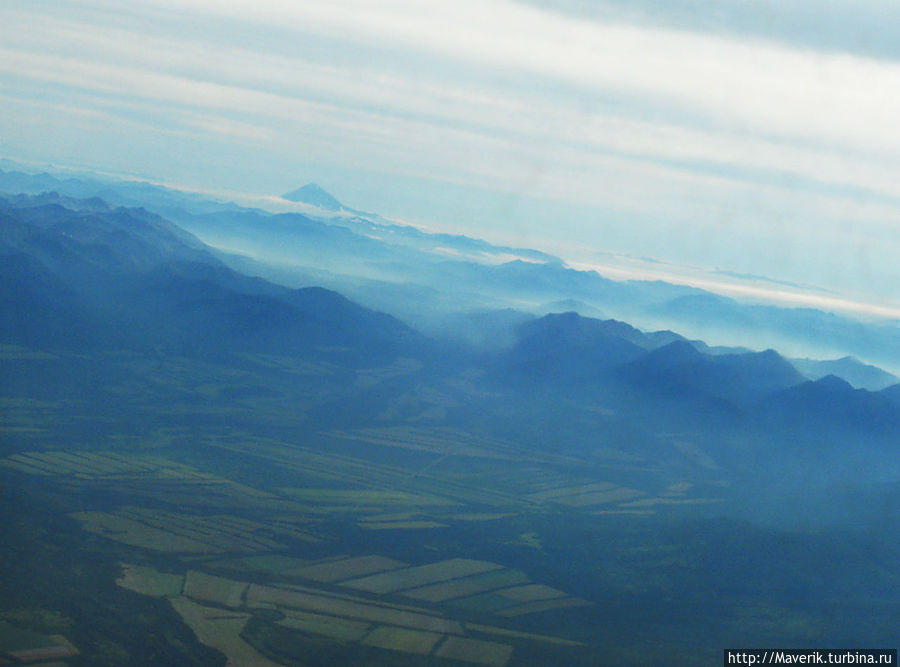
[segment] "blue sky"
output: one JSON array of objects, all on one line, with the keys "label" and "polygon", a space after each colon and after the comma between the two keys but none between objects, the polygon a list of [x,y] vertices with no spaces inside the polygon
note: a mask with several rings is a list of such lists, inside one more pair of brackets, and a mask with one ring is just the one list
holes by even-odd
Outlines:
[{"label": "blue sky", "polygon": [[900,7],[885,0],[768,2],[761,0],[633,0],[628,2],[464,0],[290,2],[286,0],[67,0],[6,0],[0,7],[0,153],[6,157],[130,174],[197,189],[266,195],[282,193],[312,179],[351,205],[435,228],[554,251],[585,265],[602,262],[604,251],[654,257],[676,264],[754,274],[825,287],[871,304],[899,306],[900,267],[900,48],[894,35]]}]

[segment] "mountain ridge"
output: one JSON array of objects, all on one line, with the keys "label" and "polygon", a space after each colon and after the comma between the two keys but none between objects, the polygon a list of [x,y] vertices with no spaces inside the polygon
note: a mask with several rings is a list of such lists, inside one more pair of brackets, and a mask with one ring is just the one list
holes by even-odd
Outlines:
[{"label": "mountain ridge", "polygon": [[[69,209],[58,203],[27,206],[27,200],[19,200],[16,207],[0,199],[0,255],[18,260],[8,263],[0,300],[8,312],[17,313],[16,321],[5,321],[1,334],[11,342],[26,342],[41,329],[53,329],[56,344],[84,340],[84,333],[67,325],[66,320],[50,317],[54,311],[82,313],[80,326],[92,329],[95,344],[152,347],[163,345],[197,353],[247,349],[313,354],[322,346],[348,346],[360,359],[416,351],[422,337],[391,316],[366,309],[335,292],[321,288],[292,289],[238,273],[221,262],[201,242],[168,221],[140,209],[86,210]],[[39,296],[30,304],[21,300],[23,289]]]},{"label": "mountain ridge", "polygon": [[[308,284],[312,277],[322,285],[379,310],[392,313],[432,333],[453,334],[443,325],[462,310],[516,308],[539,315],[547,309],[539,304],[589,305],[607,317],[630,322],[645,329],[671,329],[688,337],[755,349],[772,347],[823,358],[836,350],[888,368],[895,368],[900,351],[895,324],[863,322],[809,308],[784,308],[743,303],[697,289],[656,281],[612,281],[594,271],[571,269],[561,259],[536,251],[495,245],[468,237],[431,233],[387,221],[369,214],[351,215],[277,214],[136,181],[119,182],[16,172],[0,172],[0,190],[19,187],[33,192],[54,188],[64,196],[106,196],[112,205],[139,205],[172,221],[220,250],[219,258],[237,268],[248,266],[234,254],[244,250],[257,260],[253,271],[272,281],[296,287]],[[842,374],[873,390],[891,378],[862,382],[845,370]]]}]

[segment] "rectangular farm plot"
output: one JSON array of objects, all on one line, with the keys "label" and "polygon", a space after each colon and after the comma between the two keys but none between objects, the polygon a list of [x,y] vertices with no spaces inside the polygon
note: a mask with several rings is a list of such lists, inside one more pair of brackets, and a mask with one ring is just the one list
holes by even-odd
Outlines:
[{"label": "rectangular farm plot", "polygon": [[463,628],[458,622],[439,617],[356,601],[316,594],[251,584],[247,594],[247,604],[251,606],[269,603],[277,606],[336,616],[441,633],[462,634]]},{"label": "rectangular farm plot", "polygon": [[587,606],[592,603],[576,598],[561,598],[556,599],[537,601],[528,603],[518,606],[496,612],[501,616],[512,617],[554,610],[568,608]]},{"label": "rectangular farm plot", "polygon": [[213,553],[217,550],[202,542],[148,526],[130,519],[103,512],[77,512],[69,515],[81,522],[86,530],[123,543],[152,550],[173,553]]},{"label": "rectangular farm plot", "polygon": [[616,485],[608,482],[601,482],[572,486],[567,486],[559,488],[554,488],[530,494],[528,498],[535,501],[541,501],[552,500],[568,496],[577,495],[601,491],[607,491],[616,488]]},{"label": "rectangular farm plot", "polygon": [[525,632],[521,632],[493,626],[488,626],[475,623],[466,623],[466,629],[471,631],[511,638],[522,639],[557,645],[575,647],[584,647],[585,643],[552,636]]},{"label": "rectangular farm plot", "polygon": [[310,543],[316,543],[320,541],[319,538],[297,528],[295,522],[276,520],[270,520],[267,524],[267,528],[274,533],[284,538]]},{"label": "rectangular farm plot", "polygon": [[530,602],[553,599],[563,598],[567,596],[566,593],[542,584],[529,584],[503,589],[495,592],[499,595],[514,600],[522,602]]},{"label": "rectangular farm plot", "polygon": [[472,596],[448,600],[447,605],[453,608],[487,614],[494,614],[513,607],[520,606],[522,603],[500,595],[493,591]]},{"label": "rectangular farm plot", "polygon": [[73,473],[88,476],[118,475],[144,469],[143,465],[133,463],[120,457],[109,456],[103,453],[98,453],[79,451],[74,452],[60,451],[48,451],[46,452],[32,452],[28,456],[45,462],[54,474],[68,474]]},{"label": "rectangular farm plot", "polygon": [[250,556],[214,562],[214,565],[234,570],[247,570],[275,575],[294,576],[301,570],[310,565],[312,561],[276,554],[268,554],[257,556]]},{"label": "rectangular farm plot", "polygon": [[51,455],[56,452],[30,452],[25,454],[17,454],[10,457],[11,460],[26,464],[32,468],[40,471],[40,474],[51,475],[60,475],[74,473],[91,472],[87,469],[82,470],[66,465],[60,465],[53,461]]},{"label": "rectangular farm plot", "polygon": [[429,655],[436,643],[444,636],[437,633],[403,628],[383,627],[378,627],[370,633],[362,643],[369,646],[397,651],[422,655]]},{"label": "rectangular farm plot", "polygon": [[453,559],[430,564],[344,581],[342,585],[357,589],[380,594],[391,593],[442,581],[450,580],[492,570],[501,569],[500,565],[484,561],[464,559]]},{"label": "rectangular farm plot", "polygon": [[626,501],[641,496],[646,495],[642,492],[634,489],[624,488],[617,488],[606,491],[600,491],[557,498],[553,501],[572,507],[582,507]]},{"label": "rectangular farm plot", "polygon": [[321,614],[308,613],[294,610],[282,610],[286,617],[276,623],[287,628],[344,641],[360,641],[370,631],[371,623]]},{"label": "rectangular farm plot", "polygon": [[492,571],[482,574],[407,590],[402,593],[406,597],[432,602],[443,602],[448,600],[470,596],[496,589],[514,585],[528,583],[529,579],[525,574],[517,570],[502,569]]},{"label": "rectangular farm plot", "polygon": [[450,519],[458,521],[466,521],[477,522],[498,520],[515,516],[513,513],[487,513],[483,512],[479,513],[463,513],[449,516]]},{"label": "rectangular farm plot", "polygon": [[129,461],[126,462],[118,458],[112,458],[101,453],[87,452],[76,452],[70,454],[67,458],[71,461],[83,461],[83,465],[90,468],[96,475],[111,475],[127,473],[142,469],[143,468]]},{"label": "rectangular farm plot", "polygon": [[475,639],[456,637],[448,637],[437,650],[434,655],[442,658],[496,667],[504,667],[509,661],[513,652],[513,646],[496,642]]},{"label": "rectangular farm plot", "polygon": [[231,608],[240,608],[243,604],[243,598],[249,584],[192,570],[187,573],[184,586],[184,595],[199,600],[219,604]]},{"label": "rectangular farm plot", "polygon": [[721,502],[724,499],[710,498],[666,498],[658,497],[656,498],[648,498],[636,500],[631,502],[623,503],[620,507],[627,508],[642,508],[651,507],[659,505],[698,505]]},{"label": "rectangular farm plot", "polygon": [[321,582],[334,582],[369,575],[375,573],[407,567],[407,563],[376,555],[371,555],[321,563],[298,569],[293,572],[298,576]]},{"label": "rectangular farm plot", "polygon": [[249,552],[281,549],[284,545],[260,534],[266,527],[261,524],[241,518],[221,515],[202,517],[170,512],[154,511],[131,507],[124,507],[119,511],[122,515],[152,527],[171,532],[178,535],[188,536],[207,545],[210,552],[238,551]]},{"label": "rectangular farm plot", "polygon": [[[492,473],[494,477],[513,488],[520,494],[533,494],[556,490],[572,485],[572,480],[570,476],[550,471],[543,467],[539,468],[529,466],[510,469],[511,470]],[[586,480],[580,486],[588,485],[590,481]]]},{"label": "rectangular farm plot", "polygon": [[416,520],[423,515],[419,511],[415,510],[413,511],[407,511],[384,513],[370,515],[365,518],[365,522],[386,522],[407,521]]},{"label": "rectangular farm plot", "polygon": [[31,454],[15,454],[6,459],[10,463],[17,464],[21,466],[26,466],[30,469],[25,472],[33,471],[37,474],[46,475],[54,475],[58,474],[53,467],[52,464],[48,464],[43,460]]},{"label": "rectangular farm plot", "polygon": [[17,460],[12,458],[0,460],[0,465],[25,473],[33,475],[41,475],[45,476],[50,475],[50,473],[42,469],[33,466],[21,460]]},{"label": "rectangular farm plot", "polygon": [[524,585],[492,590],[480,594],[446,600],[448,605],[461,609],[484,613],[491,613],[503,616],[516,616],[563,608],[588,605],[586,601],[571,597],[563,592],[545,585],[528,583]]},{"label": "rectangular farm plot", "polygon": [[404,611],[408,611],[419,614],[426,614],[438,617],[442,616],[441,612],[435,610],[422,608],[418,606],[399,604],[381,600],[375,601],[352,594],[340,593],[332,591],[326,591],[322,588],[291,584],[276,584],[276,588],[316,595],[337,599],[366,604],[372,603],[378,607]]},{"label": "rectangular farm plot", "polygon": [[[356,484],[371,489],[379,487],[387,491],[399,491],[438,500],[438,504],[467,504],[475,502],[494,505],[499,502],[510,504],[515,499],[479,485],[462,484],[430,471],[411,475],[412,469],[335,454],[325,454],[294,445],[256,439],[251,443],[237,441],[228,443],[219,441],[211,445],[226,450],[250,454],[255,457],[267,459],[275,464],[300,473],[346,484]],[[309,511],[340,511],[340,507],[331,508],[323,507],[318,501],[307,506]],[[373,511],[382,511],[384,506],[378,506]],[[284,494],[291,495],[290,490],[283,489]]]},{"label": "rectangular farm plot", "polygon": [[[50,450],[16,454],[0,462],[1,465],[31,474],[62,477],[101,486],[111,491],[156,498],[171,504],[198,504],[227,507],[240,506],[270,506],[275,503],[286,504],[290,502],[237,483],[199,472],[186,466],[156,457],[129,456],[109,451],[98,452],[78,450],[72,451]],[[301,534],[297,533],[293,537],[304,539]]]},{"label": "rectangular farm plot", "polygon": [[493,459],[511,459],[510,447],[506,444],[487,440],[459,431],[449,429],[429,430],[406,427],[391,427],[378,429],[363,429],[351,432],[335,431],[331,435],[348,440],[355,440],[374,445],[438,454]]},{"label": "rectangular farm plot", "polygon": [[447,527],[447,524],[434,521],[424,520],[418,521],[403,521],[381,522],[359,522],[357,525],[364,529],[373,530],[415,530]]},{"label": "rectangular farm plot", "polygon": [[254,552],[282,549],[284,545],[265,536],[266,525],[234,517],[222,516],[203,517],[127,506],[120,508],[117,514],[102,512],[81,512],[70,515],[83,523],[85,529],[118,541],[152,550],[175,553],[181,552],[192,553]]},{"label": "rectangular farm plot", "polygon": [[291,489],[282,489],[282,492],[302,502],[313,503],[360,505],[368,505],[380,507],[400,505],[404,507],[409,506],[446,506],[459,504],[445,499],[420,494],[397,491],[384,491],[364,489]]},{"label": "rectangular farm plot", "polygon": [[116,580],[116,584],[126,589],[146,595],[156,597],[168,597],[181,595],[185,577],[181,575],[162,573],[150,567],[123,564],[123,576]]},{"label": "rectangular farm plot", "polygon": [[32,452],[26,455],[21,455],[20,460],[25,461],[33,466],[38,467],[44,470],[49,474],[58,475],[82,473],[88,473],[92,472],[89,468],[76,464],[70,463],[61,457],[59,452]]}]

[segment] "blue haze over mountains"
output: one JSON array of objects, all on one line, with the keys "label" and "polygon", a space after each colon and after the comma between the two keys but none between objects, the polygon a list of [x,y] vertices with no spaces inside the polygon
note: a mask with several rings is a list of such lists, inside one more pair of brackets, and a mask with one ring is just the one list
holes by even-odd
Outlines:
[{"label": "blue haze over mountains", "polygon": [[284,194],[283,199],[308,205],[303,212],[273,213],[139,182],[32,174],[12,169],[0,173],[0,191],[37,194],[53,192],[75,198],[97,198],[116,206],[144,207],[170,220],[212,246],[219,260],[232,268],[292,287],[321,286],[333,289],[358,302],[396,316],[409,325],[434,337],[454,337],[467,343],[508,344],[513,325],[529,317],[568,310],[599,319],[615,318],[645,329],[669,329],[708,343],[761,350],[772,347],[797,360],[798,370],[812,380],[834,372],[859,388],[881,389],[899,380],[889,372],[900,365],[900,324],[893,321],[864,321],[811,308],[792,308],[746,303],[691,287],[658,281],[613,281],[594,272],[569,268],[561,259],[538,250],[499,246],[465,236],[429,233],[348,207],[313,183]]},{"label": "blue haze over mountains", "polygon": [[[467,510],[463,520],[408,531],[363,529],[364,502],[340,510],[303,503],[302,524],[318,537],[293,546],[302,558],[382,553],[407,563],[478,557],[582,596],[587,606],[542,613],[500,632],[559,633],[582,643],[562,660],[554,647],[526,654],[518,643],[513,664],[653,664],[654,645],[681,664],[707,664],[732,639],[830,646],[892,641],[896,630],[900,519],[900,381],[890,373],[900,357],[896,323],[858,321],[822,311],[747,304],[689,287],[662,282],[614,281],[535,249],[503,247],[474,238],[427,232],[349,208],[316,185],[285,194],[298,211],[274,212],[137,182],[0,171],[0,371],[3,411],[24,428],[3,434],[6,463],[44,443],[46,452],[159,456],[233,475],[224,496],[262,487],[263,510],[239,509],[232,522],[276,514],[295,506],[283,492],[403,496],[437,480],[456,494],[442,506],[409,508],[413,519],[423,512]],[[115,479],[48,478],[0,468],[12,491],[1,491],[6,515],[41,532],[31,545],[64,554],[80,569],[86,552],[118,573],[125,558],[177,570],[227,567],[246,558],[187,560],[125,548],[114,531],[88,541],[70,526],[57,529],[77,547],[66,552],[50,539],[49,517],[78,509],[155,508],[206,515],[219,510],[205,494],[213,476],[199,475],[202,491],[186,504],[179,479],[163,479],[171,499],[134,480],[134,490],[116,490]],[[116,635],[138,658],[120,664],[225,664],[221,655],[193,660],[153,654],[180,620],[171,611],[137,633],[130,626]],[[49,608],[71,601],[75,628],[150,617],[89,608],[92,596],[54,583],[40,600]],[[351,663],[321,652],[324,640],[300,634],[287,643],[320,665]],[[344,462],[320,479],[291,462],[291,456],[321,456]],[[424,435],[408,449],[379,446],[378,433]],[[101,653],[85,630],[71,636],[87,660]],[[247,628],[272,631],[281,611],[248,620]],[[493,617],[456,610],[468,630]],[[40,575],[50,581],[75,579],[60,565]],[[513,509],[507,514],[481,500],[494,492]],[[403,661],[390,651],[373,664],[454,664]],[[30,572],[33,567],[13,550],[6,562]],[[26,572],[23,600],[42,584]],[[177,650],[203,649],[189,633]],[[31,534],[20,526],[4,529],[21,541]],[[400,471],[383,485],[364,478]],[[616,505],[605,494],[624,493]]]},{"label": "blue haze over mountains", "polygon": [[[757,352],[742,347],[713,347],[675,332],[694,326],[728,339],[785,342],[811,350],[825,346],[889,364],[900,355],[895,323],[864,323],[820,311],[744,304],[693,288],[659,282],[615,282],[592,272],[569,269],[560,259],[534,250],[499,247],[473,238],[431,234],[349,209],[316,185],[305,186],[285,196],[315,207],[304,213],[272,213],[147,184],[7,171],[0,174],[0,191],[24,193],[3,195],[3,340],[14,344],[164,350],[204,356],[225,356],[246,350],[311,356],[337,355],[359,365],[404,355],[418,359],[431,372],[455,372],[474,367],[487,384],[515,392],[555,392],[581,402],[588,396],[610,402],[622,423],[634,420],[682,427],[697,420],[693,428],[718,439],[723,427],[759,442],[785,431],[792,433],[793,451],[757,451],[751,456],[786,457],[826,471],[837,450],[803,451],[814,439],[837,433],[861,434],[857,455],[876,478],[880,459],[900,434],[897,379],[888,372],[846,356],[836,361],[799,360],[793,365],[772,348]],[[745,459],[751,453],[726,439],[715,444],[725,458]],[[557,303],[583,306],[603,318],[551,313]],[[643,331],[631,325],[664,321],[671,330]],[[652,450],[654,436],[641,436]]]}]

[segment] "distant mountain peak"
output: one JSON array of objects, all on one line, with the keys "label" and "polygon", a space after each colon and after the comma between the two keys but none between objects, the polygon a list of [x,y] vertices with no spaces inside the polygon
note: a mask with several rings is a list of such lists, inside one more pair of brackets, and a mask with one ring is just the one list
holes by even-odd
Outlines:
[{"label": "distant mountain peak", "polygon": [[304,203],[319,207],[324,209],[338,211],[344,208],[342,204],[334,197],[317,184],[313,183],[308,184],[282,195],[282,198],[291,201]]},{"label": "distant mountain peak", "polygon": [[675,340],[648,353],[646,359],[651,359],[656,363],[663,363],[666,365],[689,363],[708,357],[697,349],[693,344],[686,340]]},{"label": "distant mountain peak", "polygon": [[811,380],[817,380],[829,374],[834,375],[850,383],[853,387],[866,389],[870,391],[877,391],[898,383],[899,378],[895,375],[875,366],[863,362],[852,355],[833,360],[793,359],[789,361],[803,374]]},{"label": "distant mountain peak", "polygon": [[853,387],[845,380],[833,374],[829,374],[813,382],[813,384],[822,389],[829,391],[839,391],[844,392],[853,390]]}]

